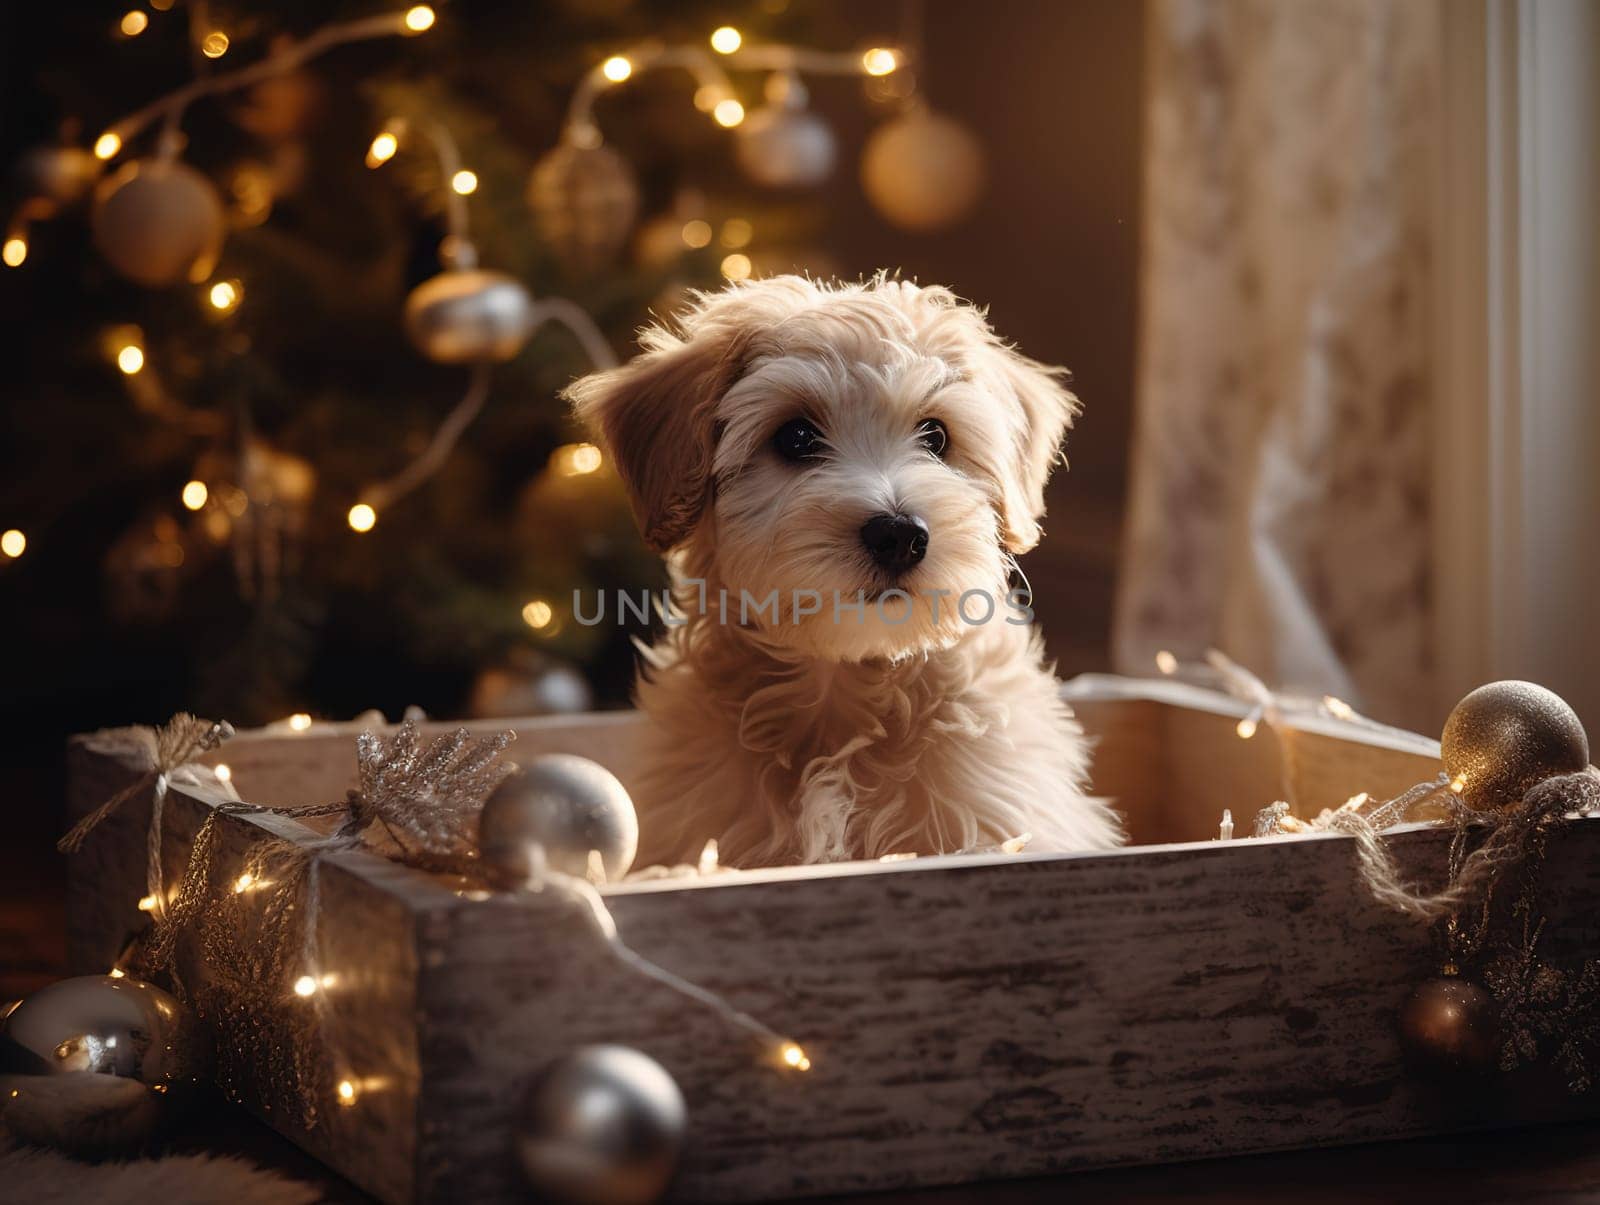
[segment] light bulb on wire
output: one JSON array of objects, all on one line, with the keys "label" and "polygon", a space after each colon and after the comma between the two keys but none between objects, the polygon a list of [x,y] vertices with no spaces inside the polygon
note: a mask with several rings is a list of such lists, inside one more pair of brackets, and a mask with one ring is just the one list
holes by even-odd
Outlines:
[{"label": "light bulb on wire", "polygon": [[867,74],[877,77],[888,75],[895,71],[899,65],[898,57],[894,51],[886,48],[873,47],[862,54],[862,65]]},{"label": "light bulb on wire", "polygon": [[713,49],[721,54],[731,54],[738,50],[742,44],[742,36],[738,30],[731,26],[723,26],[715,30],[710,36],[710,43]]},{"label": "light bulb on wire", "polygon": [[19,235],[12,235],[6,239],[3,246],[0,250],[0,257],[6,266],[14,268],[20,266],[26,259],[28,251],[28,245],[26,239]]},{"label": "light bulb on wire", "polygon": [[384,130],[374,137],[369,147],[366,158],[367,167],[375,168],[386,162],[394,156],[398,149],[398,136],[390,130]]},{"label": "light bulb on wire", "polygon": [[628,79],[632,75],[633,65],[629,59],[619,54],[608,58],[602,63],[601,70],[605,78],[614,83],[619,83]]}]

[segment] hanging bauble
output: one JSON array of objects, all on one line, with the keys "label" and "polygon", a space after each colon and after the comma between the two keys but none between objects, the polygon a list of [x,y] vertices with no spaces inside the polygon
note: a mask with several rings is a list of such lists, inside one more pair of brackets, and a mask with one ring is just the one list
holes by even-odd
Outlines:
[{"label": "hanging bauble", "polygon": [[636,219],[639,197],[632,169],[622,156],[605,146],[584,147],[566,141],[542,157],[533,168],[526,194],[539,234],[570,274],[591,274],[608,265],[624,245]]},{"label": "hanging bauble", "polygon": [[551,1199],[585,1205],[644,1205],[660,1198],[676,1170],[686,1127],[687,1111],[681,1091],[669,1073],[651,1057],[629,1047],[606,1045],[580,1048],[556,1061],[531,1087],[515,1124],[516,1153],[534,1191]]},{"label": "hanging bauble", "polygon": [[101,164],[90,152],[74,146],[40,146],[25,152],[16,165],[15,174],[18,191],[25,196],[45,198],[61,208],[73,204],[86,195],[100,174]]},{"label": "hanging bauble", "polygon": [[576,714],[590,709],[593,701],[589,684],[582,674],[567,664],[529,649],[517,649],[504,663],[486,666],[476,675],[469,694],[468,714],[477,718],[505,718],[557,714]]},{"label": "hanging bauble", "polygon": [[1430,979],[1415,989],[1398,1014],[1402,1041],[1408,1055],[1426,1071],[1443,1074],[1479,1074],[1494,1068],[1497,1049],[1497,1013],[1492,996],[1481,988],[1453,976]]},{"label": "hanging bauble", "polygon": [[1587,736],[1576,714],[1557,694],[1530,682],[1509,680],[1488,683],[1467,694],[1453,709],[1444,728],[1441,742],[1442,760],[1461,796],[1479,810],[1517,805],[1532,786],[1551,776],[1582,771],[1589,763]]},{"label": "hanging bauble", "polygon": [[763,105],[749,114],[736,130],[735,143],[737,160],[745,173],[758,184],[773,188],[799,188],[819,184],[831,174],[836,158],[836,142],[831,129],[823,119],[808,109],[784,103]]},{"label": "hanging bauble", "polygon": [[183,281],[197,283],[209,277],[220,253],[225,229],[224,210],[216,190],[207,177],[178,160],[138,160],[125,165],[98,186],[91,224],[96,246],[119,274],[148,287],[159,287]]},{"label": "hanging bauble", "polygon": [[983,189],[984,165],[982,149],[976,137],[960,123],[918,107],[883,124],[871,136],[863,153],[862,182],[869,200],[886,219],[900,227],[915,231],[932,231],[956,223],[970,211]]},{"label": "hanging bauble", "polygon": [[418,285],[407,299],[403,318],[409,338],[423,355],[439,363],[505,362],[520,353],[534,327],[533,300],[524,286],[506,273],[484,269],[450,269]]},{"label": "hanging bauble", "polygon": [[206,1047],[189,1013],[169,993],[132,977],[106,975],[67,979],[44,988],[18,1003],[0,1025],[0,1069],[17,1076],[6,1104],[6,1126],[20,1139],[92,1156],[118,1153],[143,1145],[179,1112],[207,1073]]},{"label": "hanging bauble", "polygon": [[486,800],[479,819],[479,854],[485,870],[504,885],[525,885],[538,871],[541,847],[544,865],[567,875],[584,876],[592,872],[591,853],[596,854],[606,882],[620,879],[631,867],[638,846],[638,821],[630,796],[619,780],[595,761],[568,754],[548,754],[532,760],[521,773],[506,779]]}]

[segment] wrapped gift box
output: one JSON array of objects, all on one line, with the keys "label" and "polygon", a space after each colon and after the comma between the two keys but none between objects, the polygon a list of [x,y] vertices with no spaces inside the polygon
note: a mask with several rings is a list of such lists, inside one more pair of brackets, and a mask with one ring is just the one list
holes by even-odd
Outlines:
[{"label": "wrapped gift box", "polygon": [[[1314,717],[1243,741],[1234,729],[1246,706],[1176,682],[1081,678],[1064,688],[1096,743],[1095,790],[1117,798],[1136,843],[1114,853],[977,855],[626,881],[603,892],[631,947],[803,1042],[814,1066],[802,1075],[766,1061],[713,1013],[622,967],[598,940],[585,913],[557,893],[494,896],[360,851],[328,854],[321,876],[320,931],[332,1028],[360,1095],[305,1130],[282,1101],[243,1098],[266,1121],[375,1196],[392,1202],[520,1200],[524,1193],[510,1142],[517,1104],[531,1077],[558,1055],[586,1043],[619,1042],[647,1052],[673,1073],[690,1104],[690,1132],[674,1194],[689,1200],[746,1200],[948,1183],[1519,1124],[1600,1112],[1600,1093],[1574,1097],[1538,1074],[1497,1078],[1481,1093],[1445,1089],[1411,1073],[1398,1046],[1395,1011],[1415,984],[1438,972],[1439,955],[1428,929],[1377,905],[1360,884],[1351,839],[1325,834],[1217,841],[1225,807],[1245,838],[1256,812],[1291,789],[1303,816],[1365,790],[1383,798],[1439,773],[1437,743],[1377,726]],[[141,916],[148,798],[112,815],[71,862],[69,928],[76,971],[105,971]],[[228,763],[234,788],[251,803],[292,806],[339,800],[354,782],[354,726],[244,731],[206,760]],[[1552,851],[1545,869],[1552,954],[1595,947],[1600,906],[1600,820],[1582,821]],[[516,721],[513,759],[560,750],[595,758],[629,781],[642,718],[619,713]],[[104,731],[72,742],[71,808],[75,820],[147,770],[130,731]],[[194,831],[225,794],[205,774],[167,796],[164,856],[169,884],[179,881]],[[219,873],[230,874],[264,830],[294,843],[315,840],[316,830],[283,815],[223,817]],[[1392,838],[1407,872],[1437,879],[1450,834],[1416,825]]]}]

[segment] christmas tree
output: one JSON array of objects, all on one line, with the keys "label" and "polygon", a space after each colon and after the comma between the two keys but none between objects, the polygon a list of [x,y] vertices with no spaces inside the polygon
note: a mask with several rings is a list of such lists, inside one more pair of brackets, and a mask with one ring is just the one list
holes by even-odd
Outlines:
[{"label": "christmas tree", "polygon": [[[893,115],[912,93],[911,51],[895,42],[862,48],[822,16],[766,0],[727,26],[727,6],[673,3],[452,4],[448,5],[150,3],[146,8],[36,7],[12,17],[16,122],[5,150],[14,167],[0,296],[29,332],[7,359],[13,399],[0,494],[0,607],[27,638],[9,664],[45,701],[78,700],[70,722],[156,719],[184,705],[252,724],[299,712],[337,717],[419,703],[438,714],[556,711],[626,698],[635,630],[572,621],[573,591],[659,588],[663,571],[636,536],[619,483],[557,396],[568,381],[629,348],[633,330],[695,289],[766,271],[830,269],[808,246],[824,216],[807,188],[834,166],[833,137],[807,106],[807,83],[844,75]],[[893,218],[898,159],[934,147],[947,182],[900,206],[903,225],[938,220],[977,176],[966,133],[914,109],[866,165]]]}]

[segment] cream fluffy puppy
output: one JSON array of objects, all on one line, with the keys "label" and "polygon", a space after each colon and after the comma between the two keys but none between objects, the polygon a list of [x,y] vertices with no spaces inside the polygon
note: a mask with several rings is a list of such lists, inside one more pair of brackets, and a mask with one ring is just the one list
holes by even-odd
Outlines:
[{"label": "cream fluffy puppy", "polygon": [[647,327],[635,361],[575,382],[568,395],[613,459],[648,543],[668,556],[678,619],[646,653],[637,699],[653,722],[635,790],[641,821],[640,865],[691,860],[715,837],[723,863],[744,867],[971,850],[1028,834],[1033,851],[1107,848],[1122,840],[1115,814],[1085,791],[1089,750],[1010,583],[1015,557],[1038,543],[1046,482],[1078,404],[1054,371],[1022,356],[995,336],[981,312],[944,290],[879,276],[865,283],[828,285],[788,275],[703,295],[672,327]]}]

